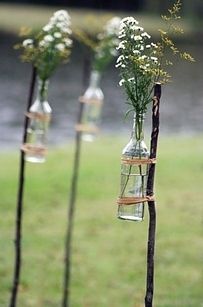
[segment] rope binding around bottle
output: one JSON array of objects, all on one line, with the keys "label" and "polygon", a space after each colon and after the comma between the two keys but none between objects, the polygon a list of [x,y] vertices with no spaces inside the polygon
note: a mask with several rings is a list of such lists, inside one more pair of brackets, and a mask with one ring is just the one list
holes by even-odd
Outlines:
[{"label": "rope binding around bottle", "polygon": [[[77,123],[79,124],[76,124],[75,129],[78,132],[83,132],[98,133],[99,129],[98,127],[94,125],[90,125],[81,123]],[[103,104],[103,100],[95,99],[89,98],[91,99],[84,97],[86,96],[80,96],[79,98],[79,102],[83,104],[86,104],[100,106]]]},{"label": "rope binding around bottle", "polygon": [[[135,204],[152,201],[155,201],[155,199],[154,195],[145,195],[147,196],[139,197],[119,197],[117,200],[117,204],[120,205],[130,205]],[[140,159],[127,159],[121,158],[122,163],[128,165],[147,165],[156,164],[156,158]]]}]

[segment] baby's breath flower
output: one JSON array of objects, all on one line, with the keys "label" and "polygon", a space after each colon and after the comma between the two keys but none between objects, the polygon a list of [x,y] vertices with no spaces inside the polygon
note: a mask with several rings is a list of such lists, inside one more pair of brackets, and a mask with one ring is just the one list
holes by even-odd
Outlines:
[{"label": "baby's breath flower", "polygon": [[25,47],[31,47],[33,44],[33,40],[31,39],[27,39],[23,41],[22,45]]},{"label": "baby's breath flower", "polygon": [[181,51],[176,47],[175,43],[169,34],[176,32],[183,33],[182,29],[174,23],[180,18],[179,13],[181,6],[181,0],[176,0],[175,4],[168,11],[168,15],[162,17],[168,26],[168,29],[158,30],[160,34],[161,39],[157,44],[151,41],[151,36],[141,27],[139,25],[138,21],[132,17],[126,17],[121,20],[119,29],[120,29],[118,38],[125,40],[120,40],[117,47],[119,54],[116,64],[120,71],[121,80],[120,80],[119,85],[124,86],[127,96],[128,104],[131,105],[130,111],[133,110],[137,113],[141,114],[146,112],[148,103],[151,102],[154,85],[157,81],[164,83],[169,81],[170,76],[165,70],[165,66],[174,64],[167,58],[163,58],[166,56],[165,51],[171,51],[172,55],[193,62],[194,60],[190,54]]},{"label": "baby's breath flower", "polygon": [[125,49],[125,43],[126,41],[125,40],[120,42],[118,47],[116,48],[117,50],[121,49]]},{"label": "baby's breath flower", "polygon": [[123,23],[121,24],[126,23],[128,25],[139,24],[139,23],[135,18],[131,17],[126,17],[124,18],[123,18],[121,22]]},{"label": "baby's breath flower", "polygon": [[119,86],[122,86],[124,84],[125,80],[123,79],[122,78],[119,82]]},{"label": "baby's breath flower", "polygon": [[140,54],[140,51],[138,50],[133,50],[133,54],[137,54],[136,55]]},{"label": "baby's breath flower", "polygon": [[120,55],[117,59],[116,61],[117,63],[120,62],[125,59],[125,56],[124,55]]},{"label": "baby's breath flower", "polygon": [[47,42],[52,42],[54,39],[52,35],[47,35],[44,37],[44,41]]},{"label": "baby's breath flower", "polygon": [[157,48],[158,47],[157,44],[156,44],[152,42],[151,45],[152,47]]},{"label": "baby's breath flower", "polygon": [[152,37],[146,32],[145,32],[140,35],[143,37],[145,37],[149,39]]},{"label": "baby's breath flower", "polygon": [[65,45],[61,43],[60,43],[56,45],[56,49],[58,49],[60,51],[64,51],[65,47]]},{"label": "baby's breath flower", "polygon": [[116,46],[118,45],[119,41],[118,36],[122,33],[119,33],[120,20],[122,20],[118,17],[113,17],[104,25],[103,30],[102,32],[97,35],[98,42],[96,46],[96,47],[93,48],[94,50],[93,69],[102,72],[104,69],[108,64],[117,54]]},{"label": "baby's breath flower", "polygon": [[151,57],[151,60],[156,61],[159,59],[156,57]]},{"label": "baby's breath flower", "polygon": [[56,32],[52,35],[56,38],[61,38],[62,36],[62,34],[60,32]]},{"label": "baby's breath flower", "polygon": [[135,41],[139,41],[142,40],[142,36],[140,35],[134,35],[133,38]]},{"label": "baby's breath flower", "polygon": [[59,10],[51,17],[49,21],[35,37],[34,40],[30,39],[25,40],[22,44],[23,50],[23,56],[22,56],[25,61],[32,62],[35,67],[40,78],[44,80],[48,79],[58,65],[60,63],[67,59],[70,53],[70,48],[72,41],[68,36],[71,32],[70,27],[70,17],[67,12],[63,10]]},{"label": "baby's breath flower", "polygon": [[52,25],[50,23],[48,24],[47,25],[43,27],[43,29],[45,32],[49,32],[52,28]]},{"label": "baby's breath flower", "polygon": [[134,76],[133,78],[129,78],[128,81],[130,82],[135,81],[135,80]]}]

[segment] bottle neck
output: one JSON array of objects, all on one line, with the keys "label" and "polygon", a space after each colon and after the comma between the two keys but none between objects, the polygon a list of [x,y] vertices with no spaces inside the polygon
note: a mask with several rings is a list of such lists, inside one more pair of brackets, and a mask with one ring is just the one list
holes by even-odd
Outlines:
[{"label": "bottle neck", "polygon": [[90,75],[90,87],[94,88],[98,88],[100,84],[101,76],[100,72],[99,72],[95,70],[93,70]]},{"label": "bottle neck", "polygon": [[37,97],[38,95],[38,100],[43,103],[43,102],[47,101],[48,95],[48,88],[49,80],[45,79],[47,80],[43,80],[39,78],[38,79],[38,92]]},{"label": "bottle neck", "polygon": [[140,113],[136,114],[135,112],[133,119],[133,123],[132,138],[135,139],[136,139],[136,141],[140,142],[144,140],[144,121],[145,117],[144,113]]}]

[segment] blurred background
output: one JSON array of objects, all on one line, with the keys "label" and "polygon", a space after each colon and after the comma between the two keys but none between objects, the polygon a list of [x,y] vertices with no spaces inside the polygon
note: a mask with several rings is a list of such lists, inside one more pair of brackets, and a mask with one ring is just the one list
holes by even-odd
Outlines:
[{"label": "blurred background", "polygon": [[[30,75],[30,65],[21,62],[17,51],[12,46],[22,40],[17,36],[21,27],[31,27],[37,29],[45,24],[55,9],[64,8],[68,10],[72,18],[73,29],[84,29],[93,36],[100,31],[105,21],[115,15],[124,16],[134,15],[149,33],[157,39],[157,28],[161,27],[160,14],[164,13],[172,2],[167,0],[123,1],[87,1],[67,1],[63,0],[59,1],[16,1],[0,1],[0,46],[1,50],[0,67],[0,104],[1,112],[0,131],[0,144],[1,148],[17,147],[21,140],[23,114],[25,109]],[[185,30],[185,34],[175,39],[180,48],[191,53],[196,58],[196,63],[191,64],[183,61],[175,63],[171,72],[173,82],[163,87],[161,115],[161,127],[162,133],[171,134],[187,134],[201,133],[203,129],[202,113],[203,97],[202,85],[203,79],[202,72],[203,58],[202,45],[203,41],[202,28],[203,2],[199,0],[192,1],[188,0],[183,0],[182,14],[183,18],[181,24]],[[50,135],[50,143],[54,144],[69,142],[74,133],[73,128],[78,107],[78,96],[84,92],[83,77],[83,67],[84,59],[88,52],[81,43],[74,41],[73,50],[69,64],[59,68],[50,81],[49,102],[53,109],[53,120]],[[103,133],[113,133],[119,129],[120,133],[124,132],[130,128],[123,115],[126,110],[124,94],[118,86],[119,76],[113,62],[106,72],[101,82],[101,86],[105,96],[105,102],[103,110],[101,126]]]},{"label": "blurred background", "polygon": [[[181,26],[185,29],[185,35],[174,37],[179,48],[192,54],[197,62],[191,64],[183,61],[175,62],[171,69],[172,83],[163,86],[161,105],[161,123],[156,180],[157,218],[157,234],[155,262],[155,307],[202,307],[203,297],[202,289],[203,281],[202,267],[203,243],[202,237],[203,229],[202,183],[203,179],[203,145],[202,141],[203,129],[203,73],[203,0],[182,0],[183,5]],[[127,109],[123,92],[118,85],[120,75],[113,62],[108,68],[101,79],[101,87],[104,93],[105,101],[102,113],[101,132],[95,143],[83,143],[78,190],[73,246],[71,292],[71,307],[142,307],[145,293],[146,263],[146,249],[148,225],[147,207],[145,211],[145,221],[138,224],[118,221],[116,202],[120,182],[120,155],[123,147],[129,139],[131,128],[131,120],[125,120],[124,114]],[[19,293],[19,307],[60,307],[61,297],[64,254],[64,236],[67,225],[67,208],[72,172],[74,127],[79,106],[78,97],[82,95],[87,85],[88,71],[84,69],[84,62],[90,55],[89,50],[75,39],[69,63],[60,67],[49,81],[49,102],[53,110],[53,118],[49,135],[49,152],[46,163],[39,165],[28,163],[26,167],[26,186],[24,198],[23,235],[23,267]],[[12,47],[23,39],[18,36],[21,27],[30,27],[37,30],[47,23],[53,12],[59,9],[67,9],[71,16],[73,30],[83,30],[93,37],[100,32],[105,22],[113,16],[134,16],[140,23],[154,38],[158,40],[157,29],[163,27],[160,17],[174,1],[168,0],[98,0],[16,1],[0,1],[0,173],[0,251],[0,307],[8,306],[13,271],[16,198],[18,186],[19,149],[22,137],[22,129],[31,75],[30,64],[22,63],[19,57],[19,52]],[[150,128],[150,111],[146,119],[148,133]]]}]

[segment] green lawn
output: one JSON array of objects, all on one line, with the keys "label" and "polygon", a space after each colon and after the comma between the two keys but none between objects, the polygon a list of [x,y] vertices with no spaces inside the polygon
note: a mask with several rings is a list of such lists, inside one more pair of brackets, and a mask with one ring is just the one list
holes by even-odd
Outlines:
[{"label": "green lawn", "polygon": [[[146,209],[144,222],[138,223],[121,221],[116,218],[116,202],[119,186],[120,156],[121,149],[127,141],[122,138],[101,137],[91,144],[83,143],[79,183],[79,193],[77,201],[72,262],[71,307],[142,307],[145,293],[146,263],[146,252],[148,217]],[[203,259],[203,208],[202,204],[203,194],[203,143],[200,136],[192,138],[161,138],[156,177],[157,212],[158,216],[157,227],[157,238],[155,264],[155,307],[203,307],[203,295],[202,291],[203,279],[202,271]],[[42,165],[27,164],[26,189],[24,203],[23,244],[23,265],[18,307],[60,307],[61,297],[63,265],[64,240],[67,218],[67,207],[73,156],[73,145],[61,148],[50,149],[46,163]],[[8,306],[10,286],[11,287],[14,250],[13,242],[18,172],[18,152],[10,153],[0,153],[0,162],[1,166],[0,179],[1,202],[0,211],[0,307]]]}]

